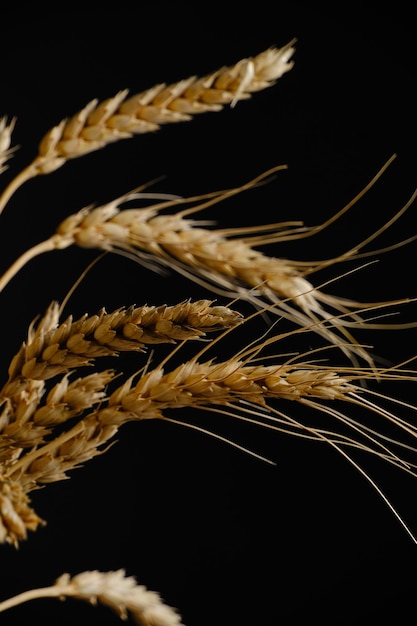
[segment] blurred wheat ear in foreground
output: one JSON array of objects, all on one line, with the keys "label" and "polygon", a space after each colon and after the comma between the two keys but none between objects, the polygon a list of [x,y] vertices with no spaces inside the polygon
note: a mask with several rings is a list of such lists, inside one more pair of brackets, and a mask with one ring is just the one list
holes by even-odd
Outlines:
[{"label": "blurred wheat ear in foreground", "polygon": [[[169,268],[190,279],[190,299],[176,303],[132,304],[108,312],[105,307],[78,317],[63,313],[69,302],[53,302],[32,321],[17,353],[5,367],[5,380],[0,392],[0,542],[17,546],[47,522],[38,515],[30,497],[39,487],[68,478],[69,473],[108,449],[120,427],[129,422],[156,419],[190,428],[224,441],[221,436],[199,424],[200,413],[224,416],[266,432],[282,433],[331,446],[367,480],[415,543],[417,539],[371,475],[362,467],[361,458],[367,455],[417,478],[415,408],[381,390],[391,382],[417,382],[413,353],[407,362],[384,367],[378,365],[367,347],[354,338],[356,329],[391,330],[417,326],[417,322],[390,324],[384,319],[411,299],[361,302],[328,293],[329,282],[313,284],[313,276],[323,269],[374,255],[367,247],[405,213],[414,202],[415,195],[372,235],[332,259],[297,261],[267,254],[259,249],[272,246],[279,255],[279,243],[315,236],[346,213],[378,184],[395,154],[356,196],[323,224],[308,226],[298,221],[228,228],[195,218],[200,211],[263,183],[286,165],[278,165],[235,188],[208,192],[188,199],[149,191],[144,185],[101,206],[82,207],[57,224],[56,231],[18,257],[0,278],[0,293],[27,263],[38,255],[77,246],[125,256],[151,272]],[[103,102],[95,100],[45,133],[35,158],[8,183],[0,197],[0,212],[7,208],[9,200],[31,178],[48,175],[75,158],[104,148],[110,143],[160,129],[163,124],[189,121],[197,114],[221,110],[270,87],[293,67],[294,40],[280,49],[272,48],[201,78],[192,76],[171,85],[160,84],[133,96],[125,89]],[[37,598],[73,598],[106,605],[122,619],[130,618],[143,626],[173,626],[182,624],[178,611],[164,604],[159,595],[136,583],[123,569],[108,572],[86,571],[73,576],[62,574],[52,586],[26,591],[0,603],[0,612]],[[11,136],[18,120],[4,116],[0,120],[0,173],[8,169],[15,151]],[[127,377],[117,366],[118,355],[136,352],[139,364],[135,373]],[[250,326],[266,316],[269,328],[256,336]],[[227,438],[229,444],[271,463],[255,450]],[[288,343],[306,337],[306,350],[288,351]],[[192,299],[195,283],[207,289],[207,299]],[[218,347],[227,348],[229,337],[233,346],[227,358],[219,358]],[[158,347],[171,345],[173,351],[158,360]],[[174,360],[187,345],[187,358],[178,365]],[[251,303],[254,313],[243,315],[241,303]],[[104,357],[114,359],[114,367],[100,367]],[[312,335],[322,343],[316,349],[308,346]],[[288,326],[280,332],[273,320],[284,320]],[[412,241],[413,237],[389,246],[389,250]],[[181,409],[179,419],[173,417],[176,409]],[[367,413],[366,422],[357,415]]]}]

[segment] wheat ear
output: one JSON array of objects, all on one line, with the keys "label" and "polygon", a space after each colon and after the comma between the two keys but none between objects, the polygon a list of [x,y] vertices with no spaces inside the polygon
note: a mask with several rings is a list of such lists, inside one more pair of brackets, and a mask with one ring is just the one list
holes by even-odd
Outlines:
[{"label": "wheat ear", "polygon": [[[25,378],[45,380],[73,369],[92,364],[95,358],[106,356],[114,356],[122,351],[142,351],[147,345],[201,339],[208,333],[235,326],[242,321],[242,314],[225,306],[218,306],[209,300],[187,301],[174,305],[149,306],[122,308],[108,314],[103,308],[96,316],[85,314],[76,321],[70,315],[64,322],[59,323],[60,308],[57,302],[51,303],[45,314],[37,325],[33,322],[29,330],[27,341],[23,343],[9,366],[9,382],[20,376]],[[8,396],[8,382],[0,393],[0,395]]]},{"label": "wheat ear", "polygon": [[[182,416],[179,421],[170,416],[171,411],[179,408],[198,409],[246,422],[261,428],[325,443],[334,449],[362,475],[381,498],[416,545],[417,539],[379,486],[357,460],[357,452],[369,454],[417,478],[416,448],[417,430],[413,418],[407,421],[384,406],[388,402],[415,413],[416,407],[364,387],[362,383],[372,381],[417,381],[417,372],[400,366],[384,369],[337,367],[302,361],[302,355],[283,363],[265,365],[259,358],[260,345],[224,362],[199,362],[196,358],[166,373],[160,366],[142,375],[135,385],[129,380],[110,396],[107,407],[98,410],[97,419],[104,424],[121,424],[130,419],[160,419],[185,426],[209,435],[242,449],[241,445],[219,435],[214,425],[207,430],[199,426],[193,418],[185,422]],[[369,415],[366,422],[348,414],[348,406],[367,411]],[[308,407],[309,415],[303,419],[294,408],[294,404]],[[330,418],[334,428],[324,426],[320,417]],[[289,402],[293,409],[287,410],[280,404]],[[255,457],[262,458],[256,452],[250,451]],[[376,423],[372,426],[372,417],[376,418]],[[259,362],[252,366],[252,359]],[[319,419],[314,420],[314,412]]]},{"label": "wheat ear", "polygon": [[229,67],[224,67],[202,78],[192,76],[171,85],[159,84],[143,92],[130,96],[127,89],[104,101],[92,100],[78,113],[71,118],[65,120],[47,132],[40,144],[37,157],[9,183],[0,198],[0,213],[14,193],[23,184],[33,177],[55,171],[69,160],[100,149],[111,143],[140,134],[157,130],[164,124],[191,120],[194,114],[219,111],[227,104],[232,105],[240,100],[249,98],[253,93],[271,86],[293,67],[294,39],[282,48],[272,47],[255,56],[244,59]]},{"label": "wheat ear", "polygon": [[72,577],[68,574],[64,574],[58,578],[53,586],[29,590],[0,603],[0,613],[28,601],[41,598],[57,598],[61,600],[68,597],[84,600],[94,605],[98,603],[105,605],[115,612],[122,620],[126,620],[130,617],[137,624],[141,626],[181,626],[181,618],[175,609],[163,603],[158,593],[150,591],[143,586],[138,584],[133,576],[127,576],[123,569],[115,571],[101,572],[96,570],[83,572]]}]

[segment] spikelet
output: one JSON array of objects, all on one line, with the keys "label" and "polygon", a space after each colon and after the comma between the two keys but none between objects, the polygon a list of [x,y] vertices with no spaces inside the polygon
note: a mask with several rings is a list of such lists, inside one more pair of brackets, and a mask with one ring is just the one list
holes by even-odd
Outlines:
[{"label": "spikelet", "polygon": [[[220,339],[237,329],[233,327],[203,347],[194,357],[171,369],[167,369],[167,359],[152,369],[144,368],[104,395],[102,387],[116,379],[113,373],[100,384],[82,380],[71,389],[64,377],[51,391],[45,403],[33,412],[30,421],[36,427],[53,427],[63,423],[72,402],[79,420],[58,435],[38,444],[34,449],[24,450],[4,465],[4,480],[19,484],[25,495],[40,485],[62,480],[68,477],[68,473],[105,451],[120,427],[129,422],[147,419],[159,419],[176,423],[204,432],[196,419],[196,410],[221,414],[251,423],[256,427],[326,443],[337,451],[362,473],[397,516],[395,511],[379,488],[355,459],[354,452],[371,455],[417,478],[416,449],[417,429],[412,421],[398,416],[378,402],[380,398],[388,399],[372,389],[372,382],[406,381],[417,382],[417,372],[400,366],[378,369],[329,365],[326,361],[315,359],[315,351],[290,357],[262,356],[265,349],[283,339],[288,339],[292,333],[262,338],[224,361],[203,358],[206,352],[213,349]],[[358,408],[370,414],[365,423],[361,423],[355,415]],[[83,387],[89,388],[90,401],[79,400]],[[306,406],[311,413],[303,418],[296,406]],[[181,409],[181,421],[172,418],[172,412]],[[189,410],[189,420],[185,418],[184,409]],[[71,390],[77,401],[71,401]],[[216,436],[214,427],[210,434]],[[387,434],[387,427],[393,431]]]},{"label": "spikelet", "polygon": [[32,510],[28,503],[28,498],[22,487],[19,483],[9,479],[5,480],[0,474],[0,543],[9,543],[17,547],[19,542],[27,537],[27,530],[35,531],[39,526],[44,524],[43,520]]},{"label": "spikelet", "polygon": [[8,122],[6,117],[2,117],[0,120],[0,174],[5,171],[9,167],[6,164],[15,151],[16,147],[11,148],[11,137],[14,126],[15,126],[16,118],[13,118]]}]

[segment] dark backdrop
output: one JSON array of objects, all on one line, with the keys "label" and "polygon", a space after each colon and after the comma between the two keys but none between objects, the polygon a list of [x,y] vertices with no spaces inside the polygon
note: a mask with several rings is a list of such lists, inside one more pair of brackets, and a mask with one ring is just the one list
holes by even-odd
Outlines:
[{"label": "dark backdrop", "polygon": [[[2,178],[6,181],[34,157],[38,141],[51,126],[82,108],[92,98],[104,99],[125,88],[137,93],[159,82],[173,82],[194,74],[201,75],[297,37],[294,69],[272,87],[229,109],[126,141],[73,161],[49,176],[30,181],[16,195],[1,217],[1,264],[4,269],[25,249],[50,235],[62,218],[93,202],[106,202],[145,182],[161,177],[154,190],[189,195],[238,185],[282,162],[289,167],[267,186],[239,196],[204,213],[226,227],[298,219],[314,225],[331,216],[361,189],[394,152],[399,156],[371,192],[343,220],[316,238],[274,246],[271,254],[307,261],[334,256],[368,235],[401,208],[415,188],[415,37],[411,7],[365,8],[359,3],[257,2],[247,6],[242,3],[132,2],[91,8],[81,2],[56,11],[33,4],[4,8],[0,17],[0,113],[18,117],[13,139],[20,147]],[[122,568],[179,609],[187,626],[338,624],[405,623],[414,606],[416,548],[390,511],[362,477],[334,452],[316,444],[216,420],[212,426],[276,462],[275,468],[192,430],[157,422],[130,424],[122,428],[112,449],[71,474],[71,479],[31,494],[35,509],[49,522],[18,548],[2,547],[1,596],[5,598],[28,588],[49,584],[63,572]],[[88,275],[67,306],[75,316],[130,304],[172,304],[185,298],[210,297],[203,289],[173,274],[166,279],[120,257],[107,257]],[[69,250],[40,257],[29,264],[1,295],[5,331],[2,346],[4,370],[25,336],[30,321],[54,299],[62,300],[75,279],[95,256],[94,251]],[[335,292],[365,301],[415,296],[415,244],[377,257],[380,261],[331,286]],[[41,600],[3,614],[2,623],[15,626],[28,619],[45,624],[118,624],[118,619],[110,611],[70,601]],[[364,460],[415,534],[417,530],[415,496],[417,483],[397,472]],[[415,331],[362,334],[378,354],[393,362],[415,354]],[[374,245],[389,245],[417,232],[415,206]],[[414,386],[398,385],[391,392],[414,403]],[[413,306],[403,309],[401,320],[416,319]],[[135,367],[137,363],[119,361],[120,367]]]}]

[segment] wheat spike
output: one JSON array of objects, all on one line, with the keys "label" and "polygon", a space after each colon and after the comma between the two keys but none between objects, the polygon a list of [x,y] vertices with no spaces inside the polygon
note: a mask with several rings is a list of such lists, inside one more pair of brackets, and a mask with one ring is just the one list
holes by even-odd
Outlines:
[{"label": "wheat spike", "polygon": [[335,399],[344,400],[357,388],[336,371],[313,369],[301,366],[289,367],[282,365],[246,365],[238,359],[232,358],[224,362],[199,362],[191,360],[166,373],[160,366],[142,375],[136,383],[126,382],[112,393],[105,408],[99,409],[97,417],[100,422],[107,424],[122,424],[128,419],[149,419],[162,418],[166,409],[179,408],[197,408],[217,406],[224,407],[238,405],[243,402],[265,408],[269,399],[303,401],[307,398],[321,399],[327,401]]},{"label": "wheat spike", "polygon": [[65,119],[48,131],[40,143],[38,156],[9,184],[0,197],[0,214],[16,190],[30,179],[40,174],[47,174],[59,168],[69,160],[98,150],[111,143],[139,134],[156,131],[164,124],[188,121],[196,114],[221,110],[227,104],[232,105],[240,100],[249,98],[253,93],[271,86],[284,74],[293,67],[294,39],[282,48],[272,47],[255,56],[243,59],[232,66],[222,68],[202,78],[194,76],[171,85],[159,84],[143,92],[128,97],[129,92],[126,88],[105,101],[92,100],[79,112],[70,119]]},{"label": "wheat spike", "polygon": [[9,380],[20,376],[33,379],[46,380],[73,369],[92,364],[95,358],[106,356],[114,356],[122,351],[142,351],[148,344],[173,343],[179,341],[201,339],[207,333],[234,326],[242,320],[241,314],[225,306],[218,306],[209,300],[200,300],[192,302],[188,300],[173,306],[162,305],[157,307],[148,306],[124,308],[108,313],[103,308],[98,314],[90,316],[86,314],[74,321],[71,315],[63,322],[59,324],[59,306],[57,302],[53,302],[37,326],[33,323],[29,330],[28,338],[11,362],[9,369]]},{"label": "wheat spike", "polygon": [[80,599],[93,604],[99,603],[108,607],[116,613],[122,620],[127,620],[130,616],[138,626],[181,626],[181,618],[175,609],[163,603],[158,593],[150,591],[143,586],[138,584],[133,576],[126,576],[125,570],[120,569],[116,571],[102,572],[96,570],[82,572],[72,577],[68,574],[64,574],[58,578],[52,586],[24,592],[0,603],[0,613],[28,601],[40,598],[58,598],[62,600],[67,597]]}]

